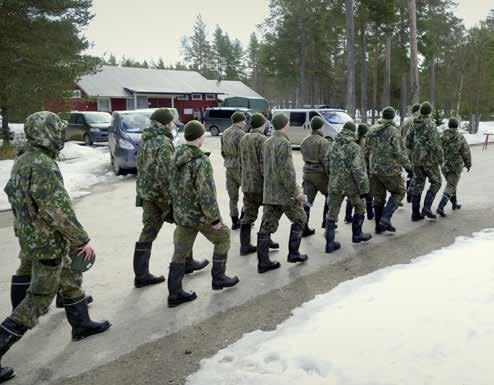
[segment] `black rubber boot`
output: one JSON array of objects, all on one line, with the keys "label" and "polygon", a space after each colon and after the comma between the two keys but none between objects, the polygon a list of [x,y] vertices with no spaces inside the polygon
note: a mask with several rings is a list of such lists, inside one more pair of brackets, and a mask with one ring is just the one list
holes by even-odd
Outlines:
[{"label": "black rubber boot", "polygon": [[327,253],[331,253],[337,250],[341,247],[340,243],[335,241],[335,233],[336,225],[335,221],[332,221],[326,220],[325,233],[326,242],[325,251]]},{"label": "black rubber boot", "polygon": [[238,216],[231,216],[232,224],[231,230],[236,230],[240,228],[240,221]]},{"label": "black rubber boot", "polygon": [[347,224],[351,224],[353,221],[352,213],[353,209],[353,207],[349,200],[347,199],[346,205],[344,222]]},{"label": "black rubber boot", "polygon": [[366,197],[366,206],[367,218],[369,221],[374,219],[373,201],[372,197],[368,197],[367,199]]},{"label": "black rubber boot", "polygon": [[169,293],[167,303],[168,301],[168,307],[175,307],[181,304],[195,300],[197,296],[195,292],[188,292],[183,290],[182,286],[182,282],[185,272],[185,264],[181,263],[170,263],[169,269],[168,282],[168,289]]},{"label": "black rubber boot", "polygon": [[408,173],[406,184],[406,191],[407,189],[406,198],[408,203],[410,203],[412,202],[413,192],[412,194],[413,182],[413,173]]},{"label": "black rubber boot", "polygon": [[109,321],[95,322],[90,319],[88,312],[88,307],[85,296],[80,298],[68,301],[64,301],[64,305],[68,322],[72,327],[72,339],[76,341],[84,339],[90,336],[104,332],[110,328],[111,324]]},{"label": "black rubber boot", "polygon": [[[56,308],[64,308],[63,298],[61,294],[60,289],[57,293],[56,300]],[[94,302],[94,300],[92,296],[90,295],[85,297],[88,305]]]},{"label": "black rubber boot", "polygon": [[165,281],[164,276],[156,276],[152,275],[149,271],[149,262],[151,254],[152,244],[151,242],[136,242],[133,262],[135,277],[134,284],[136,288],[141,288],[147,286],[161,283]]},{"label": "black rubber boot", "polygon": [[200,260],[196,260],[192,258],[190,258],[186,260],[185,265],[185,274],[187,275],[203,269],[209,265],[209,260],[205,259]]},{"label": "black rubber boot", "polygon": [[432,204],[434,200],[436,194],[430,190],[428,190],[424,201],[424,206],[422,210],[422,216],[425,216],[431,219],[436,219],[437,217],[432,211]]},{"label": "black rubber boot", "polygon": [[438,207],[436,211],[436,213],[440,215],[442,217],[447,217],[447,215],[444,210],[450,198],[449,194],[445,193],[443,193],[443,195],[441,199]]},{"label": "black rubber boot", "polygon": [[415,221],[419,221],[424,219],[425,218],[421,213],[420,211],[421,195],[413,195],[412,198],[412,215],[411,220],[415,222]]},{"label": "black rubber boot", "polygon": [[275,242],[270,238],[269,243],[269,249],[279,249],[280,246],[279,243]]},{"label": "black rubber boot", "polygon": [[379,223],[382,229],[386,231],[392,232],[396,232],[396,228],[392,225],[391,220],[392,217],[395,211],[397,210],[398,206],[394,200],[393,198],[389,198],[387,202],[386,206],[383,211],[382,217]]},{"label": "black rubber boot", "polygon": [[362,228],[364,221],[364,215],[362,214],[354,214],[353,218],[352,227],[352,242],[355,243],[365,242],[370,240],[371,238],[372,240],[372,235],[368,233],[364,233],[362,232]]},{"label": "black rubber boot", "polygon": [[288,247],[289,249],[289,253],[287,259],[288,263],[297,263],[304,262],[308,260],[308,256],[304,254],[300,254],[299,249],[302,237],[302,228],[296,224],[292,224],[291,227]]},{"label": "black rubber boot", "polygon": [[233,287],[239,283],[239,279],[237,276],[229,277],[225,274],[226,270],[226,266],[227,256],[222,256],[214,254],[213,257],[213,266],[211,271],[212,279],[212,290],[221,290],[225,288]]},{"label": "black rubber boot", "polygon": [[375,220],[375,233],[377,234],[381,234],[386,230],[381,226],[380,222],[383,214],[384,208],[384,206],[380,206],[382,205],[378,206],[374,206]]},{"label": "black rubber boot", "polygon": [[277,261],[271,261],[269,257],[269,250],[271,241],[270,234],[266,234],[258,233],[257,236],[257,246],[258,268],[258,273],[262,274],[271,270],[277,269],[280,267],[280,263]]},{"label": "black rubber boot", "polygon": [[15,343],[19,341],[27,330],[27,328],[14,322],[10,318],[6,318],[0,326],[0,383],[5,382],[15,377],[15,373],[13,368],[5,367],[1,367],[1,360],[6,353]]},{"label": "black rubber boot", "polygon": [[457,195],[452,195],[454,196],[451,196],[450,200],[452,204],[452,209],[455,210],[460,210],[462,206],[461,204],[458,204],[457,199]]},{"label": "black rubber boot", "polygon": [[252,227],[251,224],[241,224],[240,229],[240,255],[244,256],[253,253],[257,250],[256,246],[252,245],[251,242],[251,231]]},{"label": "black rubber boot", "polygon": [[302,233],[302,237],[305,237],[310,236],[315,234],[315,229],[309,227],[310,213],[310,208],[306,206],[304,206],[304,210],[306,214],[307,218],[307,220]]},{"label": "black rubber boot", "polygon": [[25,297],[27,293],[27,289],[29,288],[31,280],[31,276],[21,276],[13,275],[11,283],[11,297],[12,311],[16,308]]},{"label": "black rubber boot", "polygon": [[323,218],[321,228],[325,228],[326,226],[326,219],[329,209],[328,202],[327,204],[327,199],[326,197],[326,202],[324,206],[323,214]]}]

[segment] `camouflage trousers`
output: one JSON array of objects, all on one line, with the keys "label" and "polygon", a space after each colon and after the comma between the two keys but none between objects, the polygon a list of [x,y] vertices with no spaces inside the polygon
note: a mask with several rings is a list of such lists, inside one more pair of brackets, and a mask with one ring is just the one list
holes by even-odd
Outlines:
[{"label": "camouflage trousers", "polygon": [[243,215],[241,219],[241,224],[250,224],[255,223],[258,217],[259,208],[263,205],[263,193],[250,193],[244,192],[243,195],[243,210],[242,208]]},{"label": "camouflage trousers", "polygon": [[388,176],[370,175],[370,192],[374,199],[374,205],[378,207],[384,205],[386,201],[387,192],[389,191],[395,203],[398,205],[401,203],[406,193],[405,182],[401,176],[401,175],[392,176]]},{"label": "camouflage trousers", "polygon": [[230,201],[229,206],[230,204],[230,216],[235,217],[239,216],[238,204],[239,198],[239,190],[241,186],[241,175],[240,170],[231,168],[226,168],[226,186]]},{"label": "camouflage trousers", "polygon": [[143,227],[139,238],[139,242],[152,242],[155,240],[165,221],[173,223],[173,214],[171,205],[166,203],[161,203],[145,200],[144,200],[142,205],[143,211],[142,219]]},{"label": "camouflage trousers", "polygon": [[263,234],[271,234],[276,232],[278,228],[280,218],[284,213],[292,223],[297,224],[300,228],[304,227],[307,221],[307,216],[302,205],[298,201],[294,201],[291,205],[284,206],[280,205],[265,205],[263,219],[259,232]]},{"label": "camouflage trousers", "polygon": [[82,288],[82,274],[72,271],[70,257],[66,256],[62,258],[34,260],[21,252],[19,255],[20,261],[20,266],[17,271],[17,275],[31,276],[31,283],[28,289],[26,297],[23,300],[15,309],[10,317],[13,321],[30,329],[37,325],[39,317],[47,313],[50,306],[59,289],[64,300],[74,300],[83,297],[85,294]]},{"label": "camouflage trousers", "polygon": [[177,225],[174,234],[174,253],[172,259],[172,263],[185,263],[186,259],[192,252],[193,245],[199,232],[214,245],[214,254],[217,255],[226,257],[230,248],[230,231],[228,227],[223,224],[219,230],[215,230],[209,225],[202,225],[191,227],[186,227]]},{"label": "camouflage trousers", "polygon": [[456,196],[457,191],[457,187],[459,183],[461,176],[461,174],[455,173],[448,173],[444,174],[447,183],[445,188],[444,193],[449,195],[451,197]]},{"label": "camouflage trousers", "polygon": [[412,189],[414,195],[421,195],[423,191],[425,186],[426,178],[429,179],[430,185],[429,191],[436,193],[440,190],[442,183],[442,178],[440,170],[438,165],[434,165],[432,166],[423,167],[419,166],[413,166],[413,173],[414,174],[413,181],[413,191]]},{"label": "camouflage trousers", "polygon": [[308,200],[312,205],[315,199],[318,192],[327,197],[328,191],[328,176],[324,173],[308,172],[304,172],[303,177],[303,190],[305,195],[307,195]]},{"label": "camouflage trousers", "polygon": [[[328,199],[328,204],[329,208],[327,216],[327,220],[337,222],[340,210],[345,197],[345,195],[338,193],[330,192]],[[354,209],[355,214],[360,214],[364,215],[366,211],[365,201],[359,197],[361,196],[355,194],[353,195],[347,196],[347,200],[350,202]]]}]

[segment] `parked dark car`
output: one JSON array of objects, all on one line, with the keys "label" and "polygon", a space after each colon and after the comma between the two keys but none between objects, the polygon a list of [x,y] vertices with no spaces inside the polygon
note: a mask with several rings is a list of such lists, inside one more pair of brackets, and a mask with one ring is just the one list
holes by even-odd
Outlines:
[{"label": "parked dark car", "polygon": [[[137,164],[137,155],[138,149],[141,139],[143,129],[147,127],[150,123],[150,117],[156,109],[141,109],[139,110],[115,111],[112,116],[112,123],[109,132],[108,140],[110,148],[111,162],[114,171],[116,175],[120,175],[125,174],[130,171],[135,171]],[[176,126],[173,133],[175,147],[180,143]]]},{"label": "parked dark car", "polygon": [[94,111],[82,112],[75,111],[70,113],[68,117],[68,124],[66,129],[65,140],[68,141],[74,140],[75,141],[83,141],[87,146],[91,145],[95,142],[104,142],[108,141],[108,130],[111,124],[111,115],[106,112],[98,112]]},{"label": "parked dark car", "polygon": [[212,136],[217,136],[231,126],[231,117],[236,111],[240,111],[245,113],[247,118],[247,128],[250,124],[250,118],[252,114],[251,110],[245,108],[233,107],[225,107],[221,108],[210,108],[206,109],[204,117],[204,122],[206,130],[210,132]]}]

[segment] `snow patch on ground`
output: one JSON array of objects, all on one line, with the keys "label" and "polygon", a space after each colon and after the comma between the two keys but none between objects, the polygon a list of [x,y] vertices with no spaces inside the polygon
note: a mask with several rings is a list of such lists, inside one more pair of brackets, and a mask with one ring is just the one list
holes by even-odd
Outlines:
[{"label": "snow patch on ground", "polygon": [[465,133],[464,135],[469,145],[485,143],[486,137],[485,133],[490,133],[489,138],[489,142],[494,142],[494,122],[480,122],[479,126],[479,130],[477,134],[471,134]]},{"label": "snow patch on ground", "polygon": [[[124,177],[116,177],[111,169],[109,149],[107,146],[103,147],[89,147],[83,146],[70,142],[66,142],[64,148],[60,154],[59,166],[64,179],[65,186],[71,197],[75,198],[87,195],[91,192],[86,190],[95,184],[112,182],[120,179]],[[7,197],[3,190],[10,176],[13,161],[10,160],[0,161],[0,211],[10,209]]]},{"label": "snow patch on ground", "polygon": [[458,238],[454,245],[417,259],[412,264],[390,267],[344,283],[328,293],[320,296],[296,309],[291,317],[271,332],[256,331],[246,335],[211,358],[202,361],[200,370],[187,379],[187,385],[213,384],[218,385],[388,385],[392,384],[409,385],[464,384],[491,385],[494,381],[494,370],[490,359],[494,340],[494,228],[474,234],[473,238]]}]

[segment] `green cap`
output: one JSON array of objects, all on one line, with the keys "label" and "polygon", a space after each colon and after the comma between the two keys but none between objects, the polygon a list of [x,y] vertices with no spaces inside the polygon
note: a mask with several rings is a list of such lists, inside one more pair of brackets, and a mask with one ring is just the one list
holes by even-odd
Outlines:
[{"label": "green cap", "polygon": [[413,113],[415,113],[420,110],[420,104],[416,103],[412,106],[411,111]]},{"label": "green cap", "polygon": [[310,120],[311,128],[314,131],[316,131],[320,129],[324,126],[324,121],[321,117],[317,116],[315,116]]},{"label": "green cap", "polygon": [[201,122],[200,122],[196,120],[192,120],[187,123],[184,128],[184,137],[186,141],[193,141],[202,136],[205,132],[204,128]]},{"label": "green cap", "polygon": [[382,112],[382,118],[385,119],[389,120],[393,120],[395,116],[395,109],[393,108],[394,107],[388,106],[384,108]]},{"label": "green cap", "polygon": [[84,258],[84,254],[82,254],[78,255],[79,250],[77,249],[72,250],[74,251],[70,250],[75,254],[71,255],[70,256],[72,262],[71,263],[71,270],[78,273],[82,273],[87,271],[94,265],[96,257],[94,253],[93,256],[88,262]]},{"label": "green cap", "polygon": [[421,115],[428,115],[432,113],[432,106],[429,102],[425,102],[421,104],[420,111]]},{"label": "green cap", "polygon": [[459,123],[458,119],[453,117],[454,118],[450,118],[448,123],[448,127],[451,128],[457,128],[459,127]]},{"label": "green cap", "polygon": [[237,111],[232,115],[231,120],[233,124],[245,121],[246,119],[246,117],[244,113],[240,111]]},{"label": "green cap", "polygon": [[358,126],[357,130],[358,136],[362,137],[362,136],[366,135],[369,129],[368,125],[364,123],[360,123]]},{"label": "green cap", "polygon": [[169,109],[165,108],[160,108],[155,111],[151,115],[150,119],[158,122],[166,126],[168,124],[174,120],[174,116],[172,112]]},{"label": "green cap", "polygon": [[287,116],[283,113],[278,113],[274,115],[272,119],[272,123],[275,130],[279,130],[282,129],[288,124],[289,120]]},{"label": "green cap", "polygon": [[354,122],[352,121],[347,121],[343,127],[343,129],[348,130],[350,130],[354,132],[355,133],[357,128]]},{"label": "green cap", "polygon": [[256,129],[262,126],[266,121],[266,119],[263,114],[259,113],[254,113],[256,114],[252,115],[250,122],[253,129]]}]

